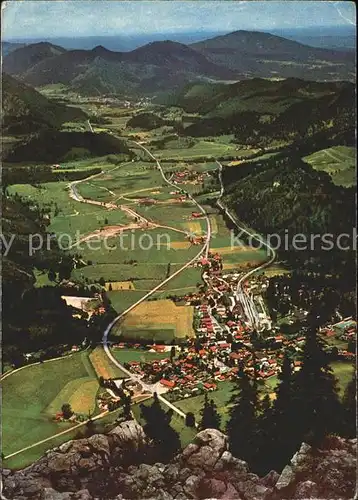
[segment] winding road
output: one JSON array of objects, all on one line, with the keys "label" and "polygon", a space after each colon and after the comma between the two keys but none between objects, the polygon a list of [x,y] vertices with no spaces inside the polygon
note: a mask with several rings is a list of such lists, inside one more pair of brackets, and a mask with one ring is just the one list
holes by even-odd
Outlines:
[{"label": "winding road", "polygon": [[[182,417],[185,418],[185,413],[172,404],[160,394],[161,388],[159,384],[145,384],[134,374],[125,368],[113,355],[110,351],[108,337],[114,325],[119,321],[127,314],[174,278],[197,261],[204,253],[207,258],[209,250],[211,235],[211,227],[209,218],[204,208],[187,192],[188,197],[198,208],[204,215],[207,223],[207,231],[204,245],[192,259],[154,288],[119,315],[109,324],[104,333],[102,341],[104,350],[111,361],[119,368],[123,371],[128,374],[129,378],[137,382],[140,382],[144,389],[153,393],[157,392],[159,400]],[[176,188],[178,187],[166,177],[160,163],[149,150],[139,143],[135,142],[135,144],[141,148],[155,161],[158,168],[164,181],[170,186]]]},{"label": "winding road", "polygon": [[[204,244],[195,256],[174,273],[152,289],[113,320],[107,327],[104,332],[102,340],[103,347],[107,357],[133,381],[140,383],[145,391],[152,393],[157,392],[159,400],[165,405],[185,419],[185,413],[180,410],[161,395],[167,390],[158,383],[154,384],[147,384],[143,382],[139,376],[126,369],[113,355],[109,346],[109,336],[113,327],[131,311],[159,290],[183,271],[191,266],[202,256],[208,257],[211,237],[211,226],[209,217],[206,211],[192,195],[186,192],[186,195],[203,215],[206,222],[207,227]],[[220,192],[219,196],[217,200],[217,204],[240,230],[255,238],[262,244],[267,247],[271,255],[270,259],[266,262],[244,274],[238,282],[236,294],[237,299],[241,298],[246,306],[248,316],[251,321],[255,322],[254,305],[250,298],[243,289],[242,284],[249,276],[261,269],[270,265],[274,260],[276,256],[274,250],[265,242],[259,237],[240,225],[221,200],[224,193],[224,187],[222,179],[222,164],[217,162],[219,168]],[[137,142],[132,141],[141,149],[154,161],[165,183],[177,190],[177,185],[167,178],[159,161],[146,147]],[[73,182],[69,185],[70,191],[70,195],[76,200],[80,202],[89,202],[94,200],[85,200],[78,192],[76,188],[77,184],[98,176],[103,172],[82,180]],[[133,215],[136,214],[133,210]]]},{"label": "winding road", "polygon": [[[160,395],[167,390],[159,384],[145,384],[139,377],[128,370],[114,357],[110,350],[108,337],[115,324],[136,307],[143,302],[186,269],[193,265],[202,255],[208,256],[211,236],[211,229],[210,220],[204,208],[194,199],[190,193],[186,193],[188,197],[203,214],[207,224],[207,229],[204,244],[195,256],[174,273],[151,290],[114,319],[107,327],[104,332],[102,342],[104,350],[110,360],[127,375],[132,381],[140,383],[145,391],[153,393],[157,392],[159,400],[183,418],[185,418],[185,413],[180,410]],[[103,174],[103,171],[85,179],[78,180],[70,183],[69,188],[70,196],[78,202],[96,204],[102,204],[94,200],[86,199],[78,192],[76,186],[82,182],[86,182]],[[156,163],[158,169],[163,179],[168,185],[177,189],[177,185],[170,181],[166,176],[159,162],[148,149],[136,142],[134,143],[146,152]],[[148,223],[149,221],[135,212],[135,211],[126,207],[126,211],[132,215],[138,217],[143,223]]]},{"label": "winding road", "polygon": [[243,287],[243,283],[251,276],[255,273],[271,265],[276,258],[276,251],[267,242],[263,240],[261,236],[253,232],[242,226],[223,203],[222,199],[224,192],[224,186],[222,178],[223,165],[218,161],[215,162],[218,164],[219,170],[220,194],[217,200],[217,204],[225,213],[240,231],[245,233],[257,241],[267,249],[269,255],[269,259],[260,265],[243,274],[238,281],[236,293],[236,299],[242,303],[245,309],[246,314],[253,327],[254,326],[259,326],[259,320],[258,313],[254,303],[250,296],[246,292]]}]

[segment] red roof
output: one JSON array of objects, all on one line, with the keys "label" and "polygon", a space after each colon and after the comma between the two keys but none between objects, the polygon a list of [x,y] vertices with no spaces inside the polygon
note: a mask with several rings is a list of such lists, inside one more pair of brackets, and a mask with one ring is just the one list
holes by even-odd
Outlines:
[{"label": "red roof", "polygon": [[217,385],[216,387],[216,384],[206,382],[206,383],[203,384],[203,385],[206,389],[210,389],[211,388],[216,389]]},{"label": "red roof", "polygon": [[160,382],[162,385],[167,387],[172,388],[175,386],[175,382],[164,379],[161,379]]},{"label": "red roof", "polygon": [[158,352],[165,352],[166,347],[164,346],[166,345],[155,345],[157,346],[153,346],[153,349]]},{"label": "red roof", "polygon": [[216,351],[217,349],[217,347],[215,346],[211,346],[210,349],[212,351]]}]

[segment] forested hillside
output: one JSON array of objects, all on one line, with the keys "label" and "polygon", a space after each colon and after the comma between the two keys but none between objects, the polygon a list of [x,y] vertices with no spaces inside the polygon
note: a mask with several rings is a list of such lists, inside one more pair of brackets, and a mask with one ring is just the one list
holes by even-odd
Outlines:
[{"label": "forested hillside", "polygon": [[5,160],[9,162],[21,162],[25,161],[36,162],[56,162],[94,156],[102,156],[108,154],[124,153],[129,154],[129,150],[125,142],[107,133],[92,134],[91,132],[61,132],[54,130],[48,130],[30,137],[27,141],[20,144],[7,154]]},{"label": "forested hillside", "polygon": [[59,128],[64,122],[73,121],[85,121],[87,117],[81,109],[64,105],[50,101],[44,96],[31,87],[19,81],[4,72],[2,78],[2,90],[3,94],[2,105],[3,116],[2,121],[3,133],[8,134],[25,134],[37,132],[50,128]]},{"label": "forested hillside", "polygon": [[[234,210],[240,220],[246,222],[264,236],[271,235],[271,243],[276,246],[279,259],[287,263],[293,270],[293,274],[285,279],[279,278],[271,279],[269,303],[274,310],[272,316],[282,309],[283,313],[289,309],[290,300],[296,301],[296,305],[315,310],[321,317],[322,324],[334,317],[334,312],[337,307],[347,316],[355,312],[355,252],[354,248],[355,204],[355,189],[335,186],[327,173],[314,170],[291,152],[289,156],[273,157],[264,161],[258,160],[249,164],[244,168],[228,168],[223,175],[227,194],[224,201]],[[282,294],[282,281],[293,290],[289,294]],[[275,289],[275,282],[279,288]]]},{"label": "forested hillside", "polygon": [[201,118],[185,129],[185,134],[191,136],[215,136],[223,134],[234,134],[237,143],[268,147],[275,141],[281,144],[288,144],[298,140],[309,139],[316,134],[322,132],[331,137],[346,131],[350,132],[353,138],[355,94],[354,86],[348,82],[326,83],[308,82],[296,79],[289,79],[282,81],[273,81],[255,79],[230,85],[213,84],[189,86],[176,96],[171,98],[171,103],[181,107],[187,112],[200,113]]}]

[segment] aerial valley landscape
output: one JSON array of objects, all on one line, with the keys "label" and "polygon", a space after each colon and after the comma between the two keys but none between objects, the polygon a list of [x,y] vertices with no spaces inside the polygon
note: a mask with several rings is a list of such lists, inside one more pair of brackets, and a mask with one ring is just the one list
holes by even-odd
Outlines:
[{"label": "aerial valley landscape", "polygon": [[356,490],[356,68],[354,3],[346,2],[133,2],[68,2],[9,2],[3,12],[2,61],[2,498],[49,500],[205,499],[254,500],[354,498]]}]

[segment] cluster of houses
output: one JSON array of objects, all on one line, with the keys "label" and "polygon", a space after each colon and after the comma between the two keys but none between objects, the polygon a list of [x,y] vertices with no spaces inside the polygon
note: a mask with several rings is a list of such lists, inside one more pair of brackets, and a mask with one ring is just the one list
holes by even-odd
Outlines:
[{"label": "cluster of houses", "polygon": [[[220,382],[234,379],[241,369],[263,381],[276,376],[280,371],[285,352],[289,354],[294,372],[300,370],[305,337],[299,334],[287,336],[280,333],[279,327],[267,328],[259,334],[246,320],[242,306],[235,295],[239,274],[222,275],[222,258],[218,253],[210,252],[207,257],[203,257],[199,263],[204,269],[203,279],[206,284],[194,293],[185,297],[186,303],[194,306],[194,325],[196,333],[195,339],[189,339],[181,345],[179,354],[175,356],[165,356],[150,362],[130,361],[126,367],[147,384],[160,384],[164,391],[168,391],[174,399],[186,398],[196,394],[215,390]],[[354,337],[356,330],[356,323],[347,317],[344,321],[322,330],[322,335],[328,336],[335,334],[346,340]],[[267,286],[267,277],[252,278],[244,284],[245,291],[259,298]],[[355,355],[341,348],[338,353],[340,359],[351,360]],[[146,347],[163,354],[171,348],[159,345]],[[138,343],[137,348],[142,348]]]},{"label": "cluster of houses", "polygon": [[174,172],[173,177],[173,183],[187,185],[187,184],[194,185],[202,185],[205,177],[209,176],[209,173],[202,173],[194,171],[187,170],[183,170],[178,172]]},{"label": "cluster of houses", "polygon": [[[158,384],[162,387],[164,392],[169,392],[172,400],[185,398],[217,389],[218,383],[229,380],[234,380],[241,369],[252,375],[256,374],[257,379],[265,380],[279,373],[283,358],[283,349],[266,349],[254,352],[249,340],[243,344],[240,348],[236,342],[216,341],[201,342],[196,339],[191,339],[179,348],[179,352],[174,357],[170,355],[149,361],[129,361],[124,366],[138,376],[140,380],[147,384]],[[163,352],[167,351],[167,346],[147,346],[147,349]],[[293,359],[292,366],[295,371],[300,369],[301,361]],[[282,347],[284,337],[279,335],[280,339]],[[138,348],[142,348],[138,343]]]}]

